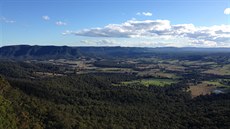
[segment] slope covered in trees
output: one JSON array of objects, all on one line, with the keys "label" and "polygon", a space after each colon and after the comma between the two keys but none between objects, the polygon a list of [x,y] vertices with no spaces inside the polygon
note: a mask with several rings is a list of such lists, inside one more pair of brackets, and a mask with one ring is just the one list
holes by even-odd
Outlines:
[{"label": "slope covered in trees", "polygon": [[0,128],[3,129],[10,128],[14,129],[12,128],[17,128],[16,123],[16,116],[13,109],[12,104],[11,102],[3,97],[3,93],[7,91],[6,90],[10,87],[8,83],[9,82],[6,82],[0,75]]},{"label": "slope covered in trees", "polygon": [[[192,128],[190,129],[205,128],[228,129],[230,126],[229,120],[230,112],[230,98],[229,94],[223,94],[206,96],[202,96],[195,99],[191,99],[190,94],[184,91],[184,85],[174,85],[167,87],[156,87],[152,86],[148,87],[139,86],[129,87],[115,87],[111,85],[111,82],[98,75],[76,75],[78,76],[59,77],[40,79],[18,79],[14,78],[8,79],[10,85],[7,84],[7,88],[1,94],[9,103],[5,106],[12,106],[11,113],[6,116],[2,122],[15,121],[18,128],[50,128],[54,129],[89,128],[155,128],[161,129],[168,128],[179,128],[183,129]],[[6,107],[2,105],[0,105],[5,107],[0,112],[4,112]],[[18,117],[16,122],[14,117]],[[2,82],[0,87],[3,87]]]}]

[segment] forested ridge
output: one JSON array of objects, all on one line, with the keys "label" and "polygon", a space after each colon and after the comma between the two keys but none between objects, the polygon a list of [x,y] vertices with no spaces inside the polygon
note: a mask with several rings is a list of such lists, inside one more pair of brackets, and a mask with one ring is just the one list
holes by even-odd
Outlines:
[{"label": "forested ridge", "polygon": [[182,48],[170,47],[148,48],[138,47],[121,47],[117,46],[113,47],[80,47],[58,46],[42,46],[34,45],[36,46],[24,45],[17,45],[13,46],[6,46],[0,47],[0,59],[12,59],[17,60],[34,59],[38,59],[42,60],[47,59],[56,59],[60,58],[71,59],[75,59],[83,56],[88,57],[93,57],[97,58],[100,57],[104,58],[125,57],[123,58],[132,57],[141,57],[145,56],[149,57],[154,56],[161,56],[166,58],[170,58],[175,56],[173,55],[182,56],[179,58],[184,58],[188,56],[188,55],[192,56],[189,58],[193,58],[195,59],[200,58],[202,53],[203,54],[212,53],[216,55],[221,55],[230,52],[230,48],[200,48],[186,47]]},{"label": "forested ridge", "polygon": [[[138,128],[151,128],[164,129],[171,128],[180,129],[185,129],[189,128],[194,129],[200,128],[211,129],[228,129],[230,125],[229,119],[230,115],[230,94],[222,94],[205,96],[201,96],[191,100],[190,94],[183,89],[187,87],[173,85],[169,87],[153,87],[155,86],[145,87],[140,86],[132,87],[117,87],[111,86],[111,82],[99,75],[78,75],[76,76],[60,77],[41,79],[6,79],[1,76],[1,101],[6,104],[1,106],[1,112],[6,112],[6,108],[11,111],[5,115],[1,115],[1,123],[5,121],[4,127],[15,126],[11,128],[38,128],[55,129],[88,128]],[[7,120],[13,121],[16,124],[6,124]]]}]

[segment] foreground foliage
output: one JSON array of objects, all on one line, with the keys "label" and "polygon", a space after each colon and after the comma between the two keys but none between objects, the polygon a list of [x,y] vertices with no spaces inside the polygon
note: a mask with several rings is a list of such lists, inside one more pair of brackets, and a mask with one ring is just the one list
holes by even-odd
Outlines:
[{"label": "foreground foliage", "polygon": [[[29,128],[63,129],[80,128],[131,128],[135,129],[146,128],[154,128],[161,129],[170,128],[179,129],[177,128],[186,129],[188,128],[195,129],[199,128],[226,129],[230,128],[229,118],[230,120],[230,95],[226,94],[203,96],[191,99],[190,94],[184,91],[185,86],[182,84],[173,85],[166,87],[156,87],[152,86],[146,87],[141,86],[125,87],[115,87],[111,85],[111,80],[107,80],[104,76],[96,75],[76,75],[78,76],[57,77],[42,79],[8,79],[10,85],[6,83],[1,82],[1,87],[7,87],[1,95],[9,101],[3,105],[1,103],[1,119],[5,124],[2,126],[7,126],[7,122],[14,121],[18,128],[24,129]],[[3,115],[6,110],[10,110],[11,114]],[[11,105],[13,109],[8,108]],[[15,120],[15,116],[17,117],[17,121]],[[8,128],[14,128],[13,126]]]}]

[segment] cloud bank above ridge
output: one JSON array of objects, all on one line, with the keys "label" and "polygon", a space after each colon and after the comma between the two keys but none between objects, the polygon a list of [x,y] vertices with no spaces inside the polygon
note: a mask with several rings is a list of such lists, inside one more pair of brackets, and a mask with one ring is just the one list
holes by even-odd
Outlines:
[{"label": "cloud bank above ridge", "polygon": [[176,25],[171,24],[169,20],[145,20],[141,21],[135,20],[129,20],[125,22],[120,24],[110,24],[104,27],[100,28],[95,28],[85,29],[77,31],[67,31],[63,33],[64,35],[71,34],[78,36],[96,37],[125,38],[159,38],[167,40],[174,40],[178,38],[183,39],[186,41],[195,45],[199,45],[212,46],[212,47],[217,46],[229,46],[230,44],[230,25],[218,25],[206,27],[207,26],[196,26],[192,24],[174,24]]}]

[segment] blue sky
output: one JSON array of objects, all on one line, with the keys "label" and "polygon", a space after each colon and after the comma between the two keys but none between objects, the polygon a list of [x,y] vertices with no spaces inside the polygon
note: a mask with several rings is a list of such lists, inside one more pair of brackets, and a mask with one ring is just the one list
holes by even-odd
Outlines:
[{"label": "blue sky", "polygon": [[165,46],[188,47],[230,47],[230,0],[116,0],[118,1],[110,0],[0,0],[0,46],[24,44],[37,45],[56,45],[60,46],[64,45],[75,46],[124,46],[147,47],[161,47]]}]

